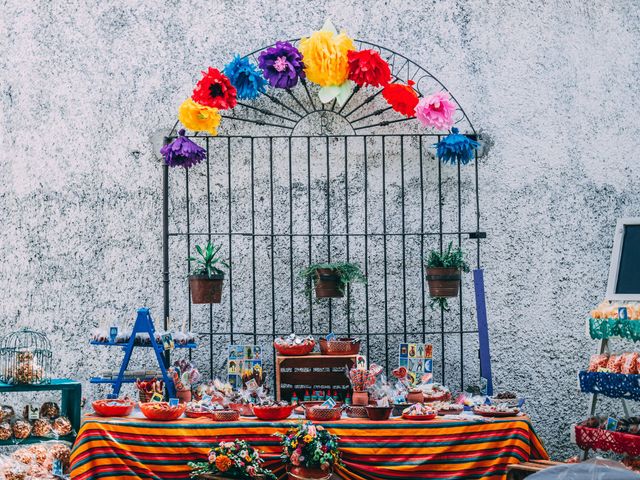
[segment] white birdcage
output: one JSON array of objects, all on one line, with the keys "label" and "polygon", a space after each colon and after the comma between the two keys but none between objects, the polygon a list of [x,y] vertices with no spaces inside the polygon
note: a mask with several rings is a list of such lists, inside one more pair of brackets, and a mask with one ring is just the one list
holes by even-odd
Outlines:
[{"label": "white birdcage", "polygon": [[0,341],[0,380],[8,384],[42,384],[50,382],[50,371],[52,355],[50,342],[46,336],[42,333],[26,329],[21,330],[7,334]]}]

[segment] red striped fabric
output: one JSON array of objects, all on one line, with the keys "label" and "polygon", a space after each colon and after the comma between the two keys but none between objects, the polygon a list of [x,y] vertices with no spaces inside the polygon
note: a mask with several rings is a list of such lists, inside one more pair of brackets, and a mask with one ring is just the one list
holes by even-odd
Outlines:
[{"label": "red striped fabric", "polygon": [[[400,419],[381,422],[350,418],[322,425],[340,438],[340,446],[345,466],[335,470],[338,477],[350,480],[433,479],[505,479],[507,465],[535,459],[548,459],[547,454],[526,416],[488,421],[437,420],[429,422],[412,422]],[[220,441],[245,440],[263,451],[267,466],[284,475],[284,469],[279,459],[280,447],[275,432],[284,432],[301,421],[264,422],[256,420],[222,423],[199,419],[183,419],[173,422],[156,422],[135,418],[102,418],[87,416],[73,448],[71,463],[71,477],[78,480],[139,478],[157,480],[189,479],[188,461],[205,461],[209,449]]]}]

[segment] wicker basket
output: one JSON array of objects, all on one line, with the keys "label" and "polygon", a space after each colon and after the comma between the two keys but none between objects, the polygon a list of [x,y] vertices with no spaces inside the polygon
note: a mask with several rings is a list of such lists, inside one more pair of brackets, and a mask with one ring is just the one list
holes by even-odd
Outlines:
[{"label": "wicker basket", "polygon": [[346,415],[351,418],[368,418],[368,414],[366,408],[363,406],[349,406],[346,410]]},{"label": "wicker basket", "polygon": [[218,410],[210,412],[210,418],[215,421],[219,421],[223,422],[228,421],[235,421],[239,420],[240,414],[237,410]]},{"label": "wicker basket", "polygon": [[305,418],[309,420],[316,421],[333,421],[340,420],[341,416],[342,408],[338,407],[330,408],[310,407],[312,408],[305,409]]},{"label": "wicker basket", "polygon": [[319,343],[320,345],[320,350],[323,355],[357,355],[360,350],[360,340],[357,340],[349,338],[341,338],[328,341],[325,339],[320,339]]}]

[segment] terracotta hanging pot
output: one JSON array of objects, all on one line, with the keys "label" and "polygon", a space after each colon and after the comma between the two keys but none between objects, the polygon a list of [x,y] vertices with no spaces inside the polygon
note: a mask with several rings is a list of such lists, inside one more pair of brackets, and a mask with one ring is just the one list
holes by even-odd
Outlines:
[{"label": "terracotta hanging pot", "polygon": [[210,277],[206,276],[193,275],[189,277],[190,288],[191,290],[192,303],[197,304],[204,304],[221,303],[223,281],[224,279],[224,275],[214,275]]},{"label": "terracotta hanging pot", "polygon": [[340,298],[344,296],[344,291],[341,291],[339,287],[340,283],[340,274],[338,270],[332,269],[318,269],[316,272],[315,284],[316,298]]},{"label": "terracotta hanging pot", "polygon": [[429,293],[431,297],[457,297],[460,289],[461,275],[460,270],[456,268],[444,268],[439,267],[435,268],[426,268],[426,278],[428,283]]},{"label": "terracotta hanging pot", "polygon": [[332,470],[325,471],[319,468],[308,468],[300,466],[296,466],[290,465],[287,469],[288,478],[291,480],[329,480],[332,475]]},{"label": "terracotta hanging pot", "polygon": [[415,391],[411,391],[407,394],[406,401],[413,404],[416,403],[422,403],[424,400],[424,395],[422,391],[421,390],[417,390]]}]

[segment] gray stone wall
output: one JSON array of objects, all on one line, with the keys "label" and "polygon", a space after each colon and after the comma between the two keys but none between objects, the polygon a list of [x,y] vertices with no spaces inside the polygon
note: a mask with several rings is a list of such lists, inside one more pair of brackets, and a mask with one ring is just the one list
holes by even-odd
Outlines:
[{"label": "gray stone wall", "polygon": [[[585,365],[596,344],[583,334],[587,313],[604,295],[615,218],[637,215],[640,168],[634,158],[638,136],[637,107],[639,12],[636,1],[604,2],[445,1],[213,2],[10,2],[3,4],[0,44],[1,154],[0,315],[7,331],[27,325],[47,332],[55,348],[54,374],[86,380],[106,365],[116,365],[120,354],[88,346],[89,331],[102,318],[129,317],[141,304],[161,313],[161,171],[152,139],[172,126],[178,104],[188,95],[203,66],[222,66],[233,54],[247,52],[280,39],[301,36],[320,26],[327,16],[354,36],[395,49],[430,70],[454,93],[474,123],[492,143],[480,169],[482,220],[489,236],[483,247],[494,374],[497,387],[524,393],[537,430],[553,455],[560,458],[576,452],[569,442],[569,425],[585,416],[587,398],[576,389],[576,371]],[[603,413],[619,411],[617,403],[605,404]],[[99,394],[98,389],[88,388],[89,398]]]}]

